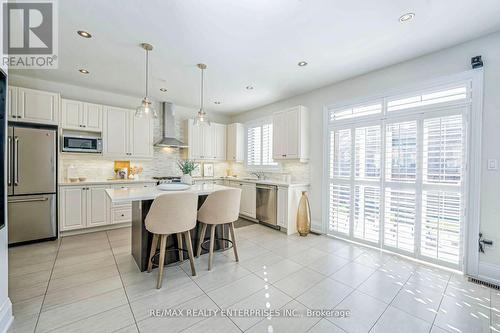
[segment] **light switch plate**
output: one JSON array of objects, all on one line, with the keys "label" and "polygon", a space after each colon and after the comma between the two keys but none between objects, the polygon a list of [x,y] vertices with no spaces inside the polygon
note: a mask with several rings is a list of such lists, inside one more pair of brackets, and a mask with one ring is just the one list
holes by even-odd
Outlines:
[{"label": "light switch plate", "polygon": [[498,170],[498,166],[497,159],[488,159],[488,170]]}]

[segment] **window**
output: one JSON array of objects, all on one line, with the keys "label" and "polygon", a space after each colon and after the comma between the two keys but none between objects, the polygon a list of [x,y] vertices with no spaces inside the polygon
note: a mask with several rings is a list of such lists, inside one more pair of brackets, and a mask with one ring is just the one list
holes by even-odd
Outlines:
[{"label": "window", "polygon": [[272,143],[273,135],[273,129],[272,120],[264,120],[247,125],[247,166],[251,168],[273,168],[277,166],[277,163],[273,161],[273,155],[272,151],[273,141]]},{"label": "window", "polygon": [[[424,260],[459,268],[461,258],[464,216],[464,168],[466,140],[465,120],[470,104],[468,85],[416,94],[412,101],[395,98],[385,98],[380,107],[381,111],[356,111],[357,107],[329,111],[329,136],[326,162],[328,166],[328,206],[329,232]],[[391,113],[398,106],[398,110],[413,109],[406,114]],[[442,103],[450,101],[461,101],[456,104]],[[377,113],[381,113],[378,119],[372,116]],[[352,119],[348,123],[346,114]],[[379,105],[375,101],[370,105]]]}]

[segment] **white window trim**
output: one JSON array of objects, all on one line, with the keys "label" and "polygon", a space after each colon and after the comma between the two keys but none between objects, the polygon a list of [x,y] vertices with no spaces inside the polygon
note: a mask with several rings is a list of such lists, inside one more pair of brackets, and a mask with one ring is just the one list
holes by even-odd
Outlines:
[{"label": "white window trim", "polygon": [[[245,167],[248,172],[261,172],[278,173],[282,171],[281,165],[279,161],[275,161],[277,164],[274,166],[268,166],[270,165],[262,166],[248,165],[248,128],[252,126],[257,126],[269,123],[273,124],[273,116],[269,117],[265,117],[259,118],[255,120],[249,121],[244,124],[245,131],[244,132],[244,137]],[[274,127],[273,130],[274,132]]]},{"label": "white window trim", "polygon": [[[469,81],[471,94],[470,114],[468,115],[466,133],[468,140],[465,154],[466,158],[465,177],[466,181],[464,185],[465,190],[468,194],[465,200],[466,204],[464,217],[463,244],[462,261],[459,265],[464,273],[471,276],[479,276],[479,259],[478,236],[480,228],[480,206],[482,151],[481,147],[482,135],[483,94],[484,80],[484,71],[480,68],[414,84],[404,87],[369,96],[327,105],[323,109],[323,167],[322,210],[322,233],[328,233],[329,216],[328,211],[328,200],[329,176],[328,163],[329,145],[327,141],[331,127],[329,114],[332,109],[338,109],[367,103],[371,101],[382,100],[388,97],[401,96],[421,91],[426,91],[435,86],[453,85],[462,82]],[[380,115],[374,115],[361,118],[334,122],[338,126],[354,122],[380,120]],[[401,113],[402,118],[412,112],[411,108],[403,111],[391,111],[391,118]],[[421,113],[425,107],[419,107],[416,112]],[[457,105],[451,101],[450,106]],[[385,163],[380,165],[384,168]]]}]

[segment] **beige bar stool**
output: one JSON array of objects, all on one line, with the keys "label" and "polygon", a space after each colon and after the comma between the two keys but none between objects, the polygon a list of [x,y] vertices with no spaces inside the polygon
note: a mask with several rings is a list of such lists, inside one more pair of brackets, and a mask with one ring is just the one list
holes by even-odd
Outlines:
[{"label": "beige bar stool", "polygon": [[156,252],[158,241],[160,238],[160,245],[159,270],[157,282],[157,289],[161,288],[162,283],[167,239],[168,235],[172,235],[177,234],[179,245],[179,254],[181,262],[183,259],[180,255],[182,252],[182,234],[184,235],[191,266],[192,276],[196,275],[194,264],[193,251],[190,232],[196,225],[198,199],[198,195],[194,193],[171,193],[161,195],[155,198],[145,219],[145,226],[147,230],[153,234],[153,238],[151,248],[148,266],[148,272],[151,272],[153,263],[152,260]]},{"label": "beige bar stool", "polygon": [[238,220],[241,196],[241,189],[233,188],[235,189],[227,189],[214,192],[209,195],[201,207],[198,212],[198,220],[202,225],[201,233],[197,249],[197,256],[201,255],[202,243],[204,242],[207,226],[207,225],[211,225],[210,232],[211,230],[209,253],[208,271],[212,268],[214,244],[215,240],[215,227],[221,224],[224,231],[224,225],[229,224],[233,248],[236,262],[239,261],[238,257],[236,239],[234,229],[234,222]]}]

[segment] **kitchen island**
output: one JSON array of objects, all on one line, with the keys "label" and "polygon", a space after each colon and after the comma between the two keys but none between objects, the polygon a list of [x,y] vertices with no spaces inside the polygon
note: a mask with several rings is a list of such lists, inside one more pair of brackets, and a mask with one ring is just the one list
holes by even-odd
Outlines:
[{"label": "kitchen island", "polygon": [[[172,195],[189,192],[197,194],[199,198],[198,209],[202,205],[204,201],[209,194],[219,190],[230,189],[226,186],[211,184],[204,184],[200,185],[193,185],[189,189],[182,191],[166,191],[160,190],[156,187],[142,188],[116,189],[106,189],[106,192],[112,203],[132,203],[132,245],[131,252],[136,263],[141,271],[145,271],[147,267],[152,239],[152,234],[147,231],[144,222],[153,201],[157,196],[165,194]],[[165,264],[167,264],[179,261],[179,251],[167,251],[165,258]],[[199,240],[200,228],[198,222],[196,226],[191,232],[192,244],[195,250]],[[168,237],[167,248],[178,248],[177,237]],[[228,234],[227,226],[222,230],[216,230],[216,238],[222,238]],[[220,242],[215,242],[215,249],[221,249],[224,245]],[[183,259],[188,258],[186,252]]]}]

